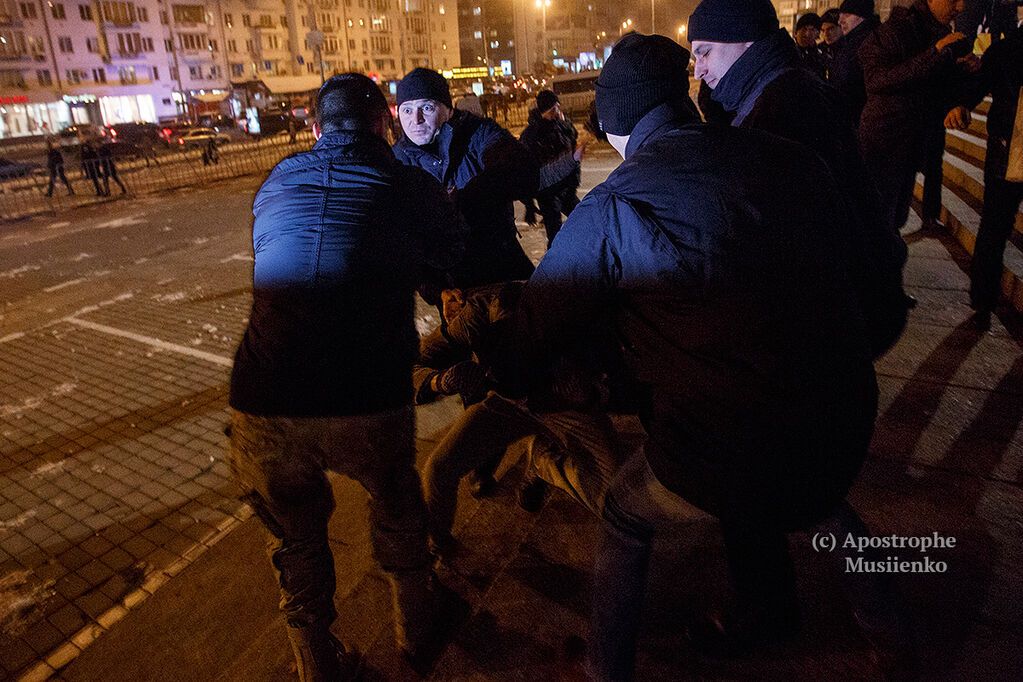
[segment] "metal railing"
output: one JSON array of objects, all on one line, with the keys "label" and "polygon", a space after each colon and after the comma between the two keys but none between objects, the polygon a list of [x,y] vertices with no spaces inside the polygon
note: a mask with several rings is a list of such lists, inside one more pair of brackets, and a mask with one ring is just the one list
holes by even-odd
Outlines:
[{"label": "metal railing", "polygon": [[64,171],[73,195],[58,175],[52,180],[46,171],[37,171],[23,177],[0,180],[0,221],[9,221],[39,215],[53,215],[84,206],[119,200],[130,200],[134,197],[187,187],[201,187],[217,181],[267,173],[283,158],[293,153],[311,148],[314,141],[311,131],[302,131],[297,134],[295,143],[290,143],[288,134],[279,134],[259,140],[226,143],[212,148],[200,146],[168,150],[160,154],[114,159],[112,165],[104,160],[77,163],[65,162]]}]

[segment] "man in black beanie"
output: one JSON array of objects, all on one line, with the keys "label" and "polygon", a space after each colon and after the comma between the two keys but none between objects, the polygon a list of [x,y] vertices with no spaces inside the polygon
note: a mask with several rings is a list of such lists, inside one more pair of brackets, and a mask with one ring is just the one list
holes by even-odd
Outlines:
[{"label": "man in black beanie", "polygon": [[580,162],[585,149],[586,141],[577,147],[578,133],[571,121],[563,115],[557,95],[552,90],[542,90],[536,97],[536,108],[530,111],[527,125],[520,137],[520,142],[531,152],[541,168],[541,189],[536,198],[546,231],[548,248],[562,225],[562,214],[568,217],[578,203],[577,190],[581,182],[581,171]]},{"label": "man in black beanie", "polygon": [[463,288],[527,278],[533,270],[532,263],[519,244],[514,215],[513,201],[535,196],[539,182],[539,170],[532,156],[510,133],[495,122],[452,107],[448,84],[441,74],[427,68],[415,68],[399,82],[396,93],[398,115],[404,134],[392,148],[401,163],[425,169],[449,191],[469,229],[465,258],[452,272],[453,286]]},{"label": "man in black beanie", "polygon": [[777,15],[769,0],[703,0],[690,18],[689,33],[695,58],[695,75],[713,88],[712,98],[735,115],[731,125],[765,131],[810,147],[824,160],[843,192],[850,217],[860,225],[852,245],[854,252],[854,278],[867,322],[874,355],[879,356],[893,345],[905,327],[908,305],[902,286],[902,270],[908,250],[895,230],[888,231],[879,216],[877,192],[863,165],[846,104],[832,88],[803,69],[793,41],[778,25]]},{"label": "man in black beanie", "polygon": [[815,13],[811,12],[801,15],[797,20],[794,35],[794,40],[803,65],[806,69],[824,79],[826,75],[823,53],[818,45],[822,24],[821,17]]},{"label": "man in black beanie", "polygon": [[866,454],[876,408],[877,390],[866,331],[847,271],[852,226],[834,182],[814,152],[763,133],[702,124],[688,95],[686,50],[666,37],[633,34],[620,40],[595,84],[599,124],[625,161],[579,204],[522,292],[511,335],[516,361],[504,371],[523,393],[544,381],[538,368],[608,329],[622,340],[624,359],[644,398],[640,411],[649,438],[612,484],[603,509],[603,533],[595,564],[593,605],[587,673],[594,680],[630,680],[653,537],[660,520],[705,511],[720,519],[737,593],[761,631],[790,631],[795,625],[785,531],[809,526],[837,513],[856,518],[842,501]]}]

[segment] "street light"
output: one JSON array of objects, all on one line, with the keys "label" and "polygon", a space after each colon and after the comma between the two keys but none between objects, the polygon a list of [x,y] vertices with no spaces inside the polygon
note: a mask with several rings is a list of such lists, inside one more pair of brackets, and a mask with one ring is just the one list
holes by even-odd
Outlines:
[{"label": "street light", "polygon": [[629,19],[623,21],[619,31],[620,35],[622,35],[629,30],[630,30],[633,24],[633,20]]},{"label": "street light", "polygon": [[681,43],[684,39],[687,32],[687,25],[684,23],[678,26],[677,30],[677,34],[678,38],[677,42]]},{"label": "street light", "polygon": [[548,48],[547,39],[547,22],[546,18],[547,14],[547,8],[551,6],[551,0],[536,0],[535,5],[537,8],[542,10],[542,29],[543,51],[543,63],[546,64]]}]

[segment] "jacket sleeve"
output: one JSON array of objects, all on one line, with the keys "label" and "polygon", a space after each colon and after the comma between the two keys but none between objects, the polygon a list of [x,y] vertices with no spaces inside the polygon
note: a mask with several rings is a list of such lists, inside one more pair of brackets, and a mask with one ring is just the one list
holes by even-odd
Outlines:
[{"label": "jacket sleeve", "polygon": [[940,52],[932,45],[915,55],[906,57],[902,38],[899,34],[898,27],[890,22],[881,26],[865,40],[858,53],[863,71],[867,93],[884,94],[896,94],[903,88],[928,77],[934,70],[948,61],[951,57],[944,52]]},{"label": "jacket sleeve", "polygon": [[547,253],[523,289],[514,317],[510,321],[510,329],[502,338],[501,366],[495,369],[500,385],[512,395],[519,396],[548,383],[555,359],[578,343],[608,308],[621,274],[618,241],[608,235],[617,233],[616,213],[611,206],[615,201],[606,195],[596,196],[590,194],[573,212],[559,234],[558,240]]},{"label": "jacket sleeve", "polygon": [[529,198],[535,196],[539,182],[539,168],[529,151],[507,131],[492,121],[485,120],[473,134],[471,146],[479,158],[483,169],[459,191],[460,200],[475,204],[487,198],[492,202],[502,202]]},{"label": "jacket sleeve", "polygon": [[413,366],[413,379],[414,399],[416,404],[425,404],[435,399],[438,395],[430,387],[432,379],[442,371],[461,361],[471,359],[471,353],[467,348],[463,348],[453,343],[443,332],[443,327],[439,326],[430,333],[420,339],[418,358]]}]

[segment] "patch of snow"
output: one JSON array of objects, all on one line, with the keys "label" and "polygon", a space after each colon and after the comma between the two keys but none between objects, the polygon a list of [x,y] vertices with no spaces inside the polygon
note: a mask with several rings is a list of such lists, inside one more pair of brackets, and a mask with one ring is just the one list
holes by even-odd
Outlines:
[{"label": "patch of snow", "polygon": [[78,278],[70,280],[42,289],[45,293],[51,293],[67,287],[73,286],[87,281],[87,278]]},{"label": "patch of snow", "polygon": [[236,253],[218,261],[222,264],[225,264],[234,261],[251,262],[255,262],[252,256],[246,253]]},{"label": "patch of snow", "polygon": [[202,329],[210,334],[214,334],[218,331],[217,327],[211,324],[207,323],[207,324],[202,325]]},{"label": "patch of snow", "polygon": [[423,315],[425,316],[415,318],[415,324],[417,331],[420,336],[424,336],[432,331],[438,325],[435,317],[431,315]]},{"label": "patch of snow", "polygon": [[16,332],[0,337],[0,344],[16,340],[25,336],[25,332]]},{"label": "patch of snow", "polygon": [[26,399],[20,404],[12,404],[0,405],[0,416],[5,417],[19,416],[24,412],[34,409],[40,406],[44,401],[39,398],[31,397]]},{"label": "patch of snow", "polygon": [[37,511],[33,509],[28,509],[12,519],[6,520],[0,520],[0,530],[8,530],[24,526],[28,521],[37,515]]},{"label": "patch of snow", "polygon": [[58,460],[60,461],[46,463],[38,467],[31,472],[30,476],[38,478],[50,474],[59,473],[63,473],[66,467],[66,460]]},{"label": "patch of snow", "polygon": [[44,610],[43,605],[56,594],[52,587],[56,581],[35,582],[31,580],[31,572],[26,570],[12,572],[0,577],[0,632],[9,636],[18,636],[25,632],[31,624],[39,620]]},{"label": "patch of snow", "polygon": [[187,299],[187,294],[183,290],[169,294],[159,294],[152,296],[152,299],[164,303],[176,302]]},{"label": "patch of snow", "polygon": [[115,219],[94,225],[92,229],[111,229],[141,225],[147,224],[147,220],[144,219],[144,214],[138,214]]},{"label": "patch of snow", "polygon": [[195,245],[201,245],[206,243],[210,240],[206,237],[198,237],[194,239],[193,239],[191,243]]},{"label": "patch of snow", "polygon": [[80,262],[86,259],[96,257],[92,254],[87,253],[83,252],[75,256],[70,259],[71,262]]},{"label": "patch of snow", "polygon": [[66,382],[57,386],[51,391],[50,396],[57,397],[67,395],[73,392],[77,388],[77,384],[70,382]]},{"label": "patch of snow", "polygon": [[28,272],[41,270],[39,265],[28,264],[4,272],[0,272],[0,278],[13,278],[17,276]]}]

